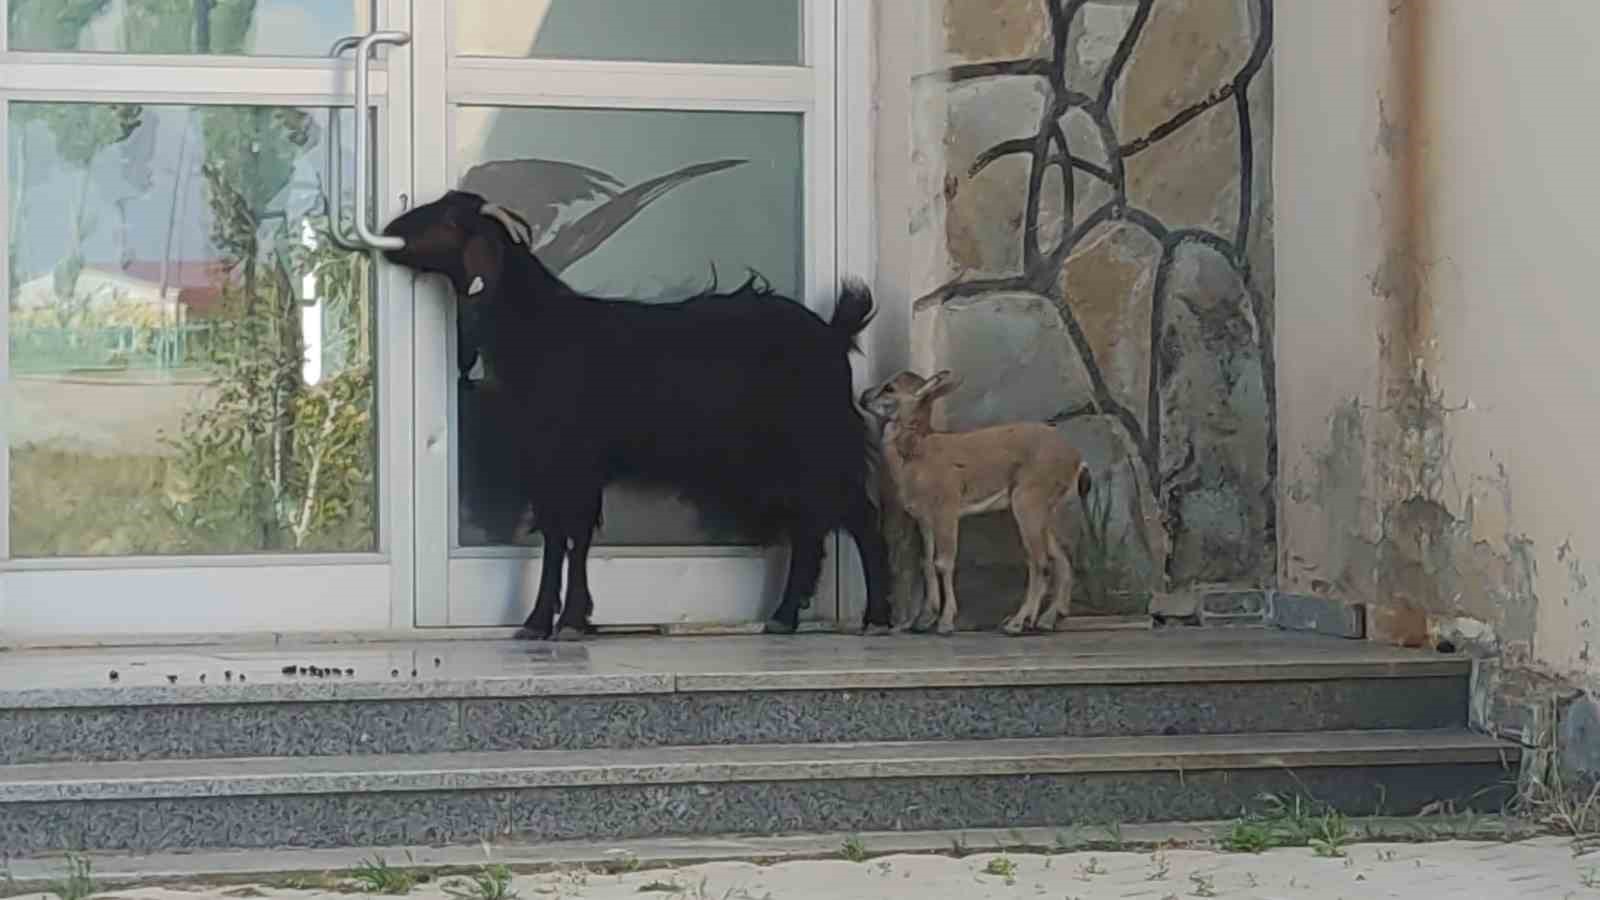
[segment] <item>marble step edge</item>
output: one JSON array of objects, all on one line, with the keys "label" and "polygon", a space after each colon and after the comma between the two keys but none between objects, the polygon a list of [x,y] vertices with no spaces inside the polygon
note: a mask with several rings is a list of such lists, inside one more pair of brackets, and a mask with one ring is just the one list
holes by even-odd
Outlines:
[{"label": "marble step edge", "polygon": [[684,673],[598,673],[338,681],[298,680],[220,684],[139,685],[56,688],[0,688],[0,709],[41,709],[293,703],[500,699],[549,697],[833,690],[872,690],[1097,685],[1129,685],[1398,679],[1440,677],[1468,677],[1472,668],[1469,659],[1418,654],[1414,657],[1377,660],[1323,660],[1305,659],[1204,662],[1034,662],[1029,660],[971,667],[868,668]]},{"label": "marble step edge", "polygon": [[782,782],[901,778],[1008,777],[1039,775],[1466,764],[1511,764],[1518,748],[1465,730],[1426,731],[1377,731],[873,743],[675,747],[617,750],[477,752],[361,757],[317,757],[175,760],[73,764],[28,764],[0,767],[0,804],[90,801],[494,790],[742,782]]}]

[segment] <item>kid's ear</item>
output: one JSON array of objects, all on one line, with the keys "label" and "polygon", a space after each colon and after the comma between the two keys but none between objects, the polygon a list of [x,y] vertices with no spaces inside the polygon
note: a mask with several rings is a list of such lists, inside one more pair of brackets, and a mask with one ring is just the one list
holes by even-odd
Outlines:
[{"label": "kid's ear", "polygon": [[960,383],[950,370],[946,369],[938,372],[925,382],[917,391],[915,395],[917,399],[934,398],[946,395],[958,387]]}]

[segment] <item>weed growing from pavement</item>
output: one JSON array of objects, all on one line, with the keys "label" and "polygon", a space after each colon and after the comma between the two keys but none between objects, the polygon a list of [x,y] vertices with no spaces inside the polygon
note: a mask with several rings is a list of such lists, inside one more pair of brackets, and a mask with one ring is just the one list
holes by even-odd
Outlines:
[{"label": "weed growing from pavement", "polygon": [[390,865],[380,854],[376,854],[369,860],[364,861],[351,872],[350,879],[358,885],[366,893],[392,895],[405,895],[417,886],[419,879],[415,872]]},{"label": "weed growing from pavement", "polygon": [[858,835],[849,835],[844,840],[842,847],[842,854],[845,860],[857,863],[865,862],[869,855],[864,843]]},{"label": "weed growing from pavement", "polygon": [[1170,872],[1170,862],[1164,853],[1157,851],[1151,855],[1151,871],[1144,880],[1152,882],[1166,880]]},{"label": "weed growing from pavement", "polygon": [[1014,885],[1017,868],[1016,863],[1006,855],[1002,854],[989,860],[983,871],[989,875],[1001,877],[1007,885]]},{"label": "weed growing from pavement", "polygon": [[1312,821],[1311,825],[1312,831],[1309,844],[1318,857],[1341,858],[1345,856],[1344,848],[1350,841],[1351,835],[1347,819],[1339,812],[1330,812]]},{"label": "weed growing from pavement", "polygon": [[445,893],[460,900],[516,900],[518,894],[510,888],[514,875],[508,866],[497,864],[483,865],[477,872],[463,878],[453,878],[442,883],[441,887]]},{"label": "weed growing from pavement", "polygon": [[62,900],[82,900],[96,892],[96,885],[92,875],[92,861],[86,856],[68,853],[66,857],[67,871],[63,879],[52,884],[50,889]]}]

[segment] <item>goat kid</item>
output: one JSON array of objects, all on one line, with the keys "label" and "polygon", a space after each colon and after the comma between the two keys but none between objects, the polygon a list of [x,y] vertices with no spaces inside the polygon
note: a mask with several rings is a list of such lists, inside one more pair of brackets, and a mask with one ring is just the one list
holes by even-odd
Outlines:
[{"label": "goat kid", "polygon": [[762,543],[786,538],[793,550],[781,603],[766,624],[768,632],[792,634],[819,581],[827,533],[848,530],[862,553],[868,594],[865,626],[888,629],[891,617],[885,592],[886,554],[869,488],[871,446],[866,423],[854,403],[849,355],[873,308],[865,286],[846,286],[830,322],[751,281],[732,293],[707,293],[678,303],[642,303],[586,296],[565,285],[532,253],[532,229],[519,216],[474,194],[454,190],[393,220],[384,233],[404,239],[405,248],[384,252],[392,263],[448,277],[483,341],[482,352],[497,385],[476,399],[495,419],[473,430],[477,448],[464,464],[486,466],[473,483],[504,492],[488,506],[485,527],[499,539],[529,507],[545,545],[537,599],[519,637],[576,639],[589,630],[592,607],[586,563],[606,484],[623,480],[672,489],[708,513],[721,513]]},{"label": "goat kid", "polygon": [[[922,609],[912,622],[912,631],[926,631],[936,620],[939,634],[953,634],[958,609],[953,578],[961,517],[1009,508],[1015,518],[1027,560],[1028,580],[1023,604],[1001,627],[1012,636],[1036,627],[1048,631],[1068,617],[1072,582],[1071,561],[1060,530],[1060,513],[1075,489],[1080,499],[1086,496],[1092,483],[1081,453],[1050,426],[1038,423],[1011,424],[964,432],[938,432],[931,425],[933,402],[954,390],[960,383],[947,369],[926,380],[911,372],[902,372],[861,396],[861,404],[884,423],[883,458],[899,503],[916,522],[923,541],[925,594]],[[1040,606],[1050,582],[1054,587],[1052,602],[1041,615]]]}]

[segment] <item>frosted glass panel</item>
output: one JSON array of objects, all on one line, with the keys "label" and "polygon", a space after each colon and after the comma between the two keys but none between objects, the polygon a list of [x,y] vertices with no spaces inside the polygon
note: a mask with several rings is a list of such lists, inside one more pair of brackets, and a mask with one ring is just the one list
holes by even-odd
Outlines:
[{"label": "frosted glass panel", "polygon": [[456,4],[456,53],[465,56],[561,59],[621,60],[698,63],[795,65],[801,62],[801,0],[473,0]]},{"label": "frosted glass panel", "polygon": [[[678,300],[708,288],[715,272],[723,289],[733,288],[753,270],[786,296],[800,297],[804,277],[802,121],[799,115],[772,113],[465,107],[457,109],[454,156],[459,186],[517,210],[534,226],[539,257],[577,290],[649,303]],[[673,500],[617,487],[607,492],[601,544],[644,546],[679,546],[744,543],[736,533],[704,527],[695,511]],[[475,404],[467,401],[458,433],[462,455],[475,452],[472,435],[485,433],[471,418]],[[463,546],[481,545],[489,540],[464,515],[459,532]],[[470,509],[475,502],[473,480],[463,472],[460,504]]]}]

